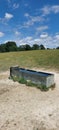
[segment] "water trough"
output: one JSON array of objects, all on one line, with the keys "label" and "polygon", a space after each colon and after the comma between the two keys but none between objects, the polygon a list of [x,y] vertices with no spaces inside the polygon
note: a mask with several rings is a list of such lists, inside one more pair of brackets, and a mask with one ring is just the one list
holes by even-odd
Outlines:
[{"label": "water trough", "polygon": [[34,83],[37,84],[42,85],[46,85],[44,86],[49,87],[53,85],[54,85],[54,74],[50,73],[48,73],[37,71],[27,69],[21,68],[17,66],[13,67],[10,67],[10,75],[11,77],[16,76],[19,78],[21,78],[21,77],[25,79],[25,80],[29,80]]}]

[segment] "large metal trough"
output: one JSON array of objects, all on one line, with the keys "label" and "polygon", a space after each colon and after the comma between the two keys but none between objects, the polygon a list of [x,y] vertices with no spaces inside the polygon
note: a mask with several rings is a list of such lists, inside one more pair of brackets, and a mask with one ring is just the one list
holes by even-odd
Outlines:
[{"label": "large metal trough", "polygon": [[36,84],[43,85],[47,86],[45,87],[49,87],[53,85],[54,85],[54,74],[48,73],[37,71],[27,69],[21,68],[20,68],[17,66],[13,67],[10,67],[10,75],[11,77],[16,76],[19,78],[21,77],[25,79],[25,80],[29,80]]}]

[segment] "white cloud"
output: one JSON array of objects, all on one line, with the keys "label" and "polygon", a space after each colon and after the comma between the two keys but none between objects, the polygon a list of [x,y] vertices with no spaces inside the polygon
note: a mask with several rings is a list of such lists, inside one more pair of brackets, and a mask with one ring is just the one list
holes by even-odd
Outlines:
[{"label": "white cloud", "polygon": [[50,6],[44,6],[41,10],[43,13],[43,15],[47,15],[50,14],[51,8],[50,10]]},{"label": "white cloud", "polygon": [[28,36],[30,37],[26,37],[22,39],[20,39],[17,41],[15,42],[19,45],[23,45],[28,44],[31,46],[34,44],[38,44],[39,45],[43,44],[46,48],[57,48],[55,47],[59,46],[59,34],[57,37],[56,33],[54,36],[48,35],[48,33],[43,33],[38,37],[40,38],[35,38]]},{"label": "white cloud", "polygon": [[35,23],[29,20],[26,22],[25,21],[23,27],[26,28],[27,28],[33,25]]},{"label": "white cloud", "polygon": [[33,40],[31,39],[33,38],[29,36],[25,38],[26,42],[28,40],[29,41]]},{"label": "white cloud", "polygon": [[40,35],[40,38],[47,38],[48,36],[48,34],[46,32],[44,35],[44,33]]},{"label": "white cloud", "polygon": [[21,45],[30,44],[31,46],[32,42],[32,37],[28,36],[30,37],[26,37],[17,41],[16,40],[17,45]]},{"label": "white cloud", "polygon": [[0,37],[3,37],[4,35],[4,33],[2,32],[0,32]]},{"label": "white cloud", "polygon": [[51,7],[51,10],[55,13],[59,13],[59,5],[55,5]]},{"label": "white cloud", "polygon": [[24,14],[25,17],[29,17],[29,14],[27,13]]},{"label": "white cloud", "polygon": [[15,35],[18,36],[21,34],[19,31],[15,31]]},{"label": "white cloud", "polygon": [[[39,23],[40,21],[40,23],[45,21],[50,20],[46,18],[45,20],[45,17],[42,16],[45,16],[51,13],[55,13],[53,14],[59,13],[59,5],[55,5],[51,6],[47,5],[49,6],[45,6],[38,11],[41,11],[43,13],[39,16],[40,15],[34,16],[32,16],[27,13],[24,14],[24,16],[28,19],[26,20],[28,21],[24,22],[24,26],[22,27],[26,27],[24,28],[29,27],[35,24],[35,23]],[[44,31],[42,30],[48,29],[47,25],[46,27],[42,27],[36,30],[40,31],[38,30],[40,30]]]},{"label": "white cloud", "polygon": [[58,32],[55,36],[56,39],[59,39],[59,34]]},{"label": "white cloud", "polygon": [[3,18],[0,18],[0,22],[5,25],[8,25],[8,21],[13,18],[13,15],[9,13],[5,13]]},{"label": "white cloud", "polygon": [[20,8],[19,7],[19,3],[17,3],[12,0],[6,0],[8,3],[8,7],[14,9]]},{"label": "white cloud", "polygon": [[59,5],[54,5],[52,6],[44,6],[41,10],[43,14],[43,15],[47,15],[51,13],[51,12],[54,13],[59,13]]},{"label": "white cloud", "polygon": [[19,3],[14,3],[13,5],[13,9],[15,9],[19,8]]},{"label": "white cloud", "polygon": [[24,16],[28,18],[28,21],[24,23],[24,27],[28,27],[34,25],[35,23],[42,22],[45,20],[43,17],[39,16],[31,16],[27,13],[26,12]]},{"label": "white cloud", "polygon": [[39,22],[43,19],[39,16],[32,17],[34,16],[32,16],[31,18],[32,22]]},{"label": "white cloud", "polygon": [[14,17],[13,16],[13,15],[9,13],[5,13],[5,19],[9,20]]},{"label": "white cloud", "polygon": [[41,26],[36,29],[38,31],[43,31],[48,29],[48,26]]}]

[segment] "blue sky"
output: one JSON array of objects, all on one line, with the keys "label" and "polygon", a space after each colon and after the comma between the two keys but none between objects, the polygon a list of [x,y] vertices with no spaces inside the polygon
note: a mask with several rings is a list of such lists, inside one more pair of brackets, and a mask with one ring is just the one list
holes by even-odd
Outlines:
[{"label": "blue sky", "polygon": [[59,46],[59,0],[0,0],[0,44],[9,41],[14,41],[16,42],[18,46],[23,44],[27,44],[31,45],[36,44],[42,44],[46,47],[53,48],[57,48],[55,47]]}]

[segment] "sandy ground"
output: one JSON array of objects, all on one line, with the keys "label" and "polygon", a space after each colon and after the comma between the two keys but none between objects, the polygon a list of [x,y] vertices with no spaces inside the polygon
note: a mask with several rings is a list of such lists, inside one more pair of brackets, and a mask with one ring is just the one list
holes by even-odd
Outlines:
[{"label": "sandy ground", "polygon": [[34,87],[29,87],[25,85],[20,84],[16,82],[11,81],[13,80],[8,79],[9,75],[9,71],[5,72],[0,73],[0,130],[59,130],[59,73],[57,72],[52,72],[55,74],[55,78],[56,86],[54,90],[48,89],[50,90],[46,92],[42,92],[38,89]]}]

